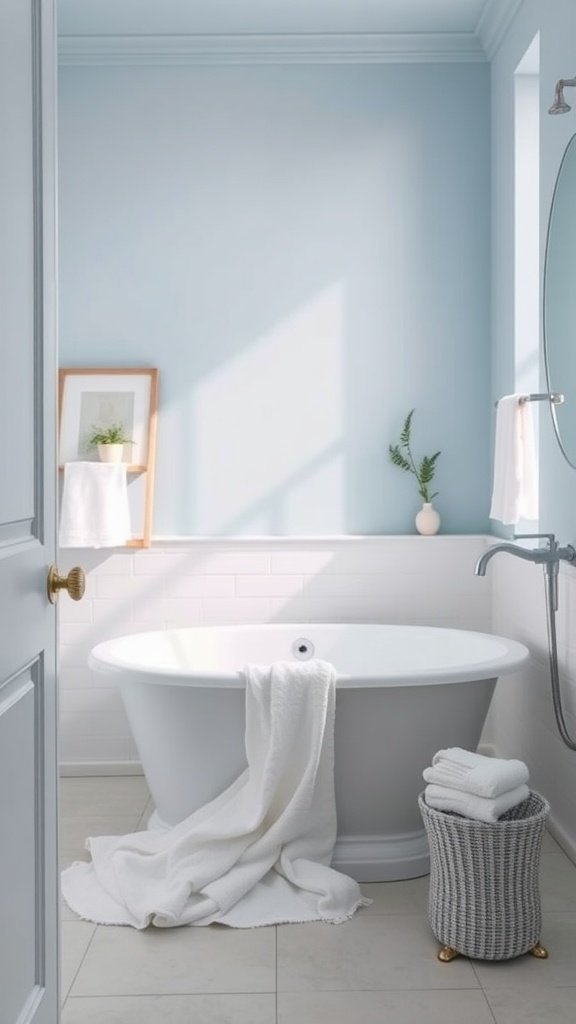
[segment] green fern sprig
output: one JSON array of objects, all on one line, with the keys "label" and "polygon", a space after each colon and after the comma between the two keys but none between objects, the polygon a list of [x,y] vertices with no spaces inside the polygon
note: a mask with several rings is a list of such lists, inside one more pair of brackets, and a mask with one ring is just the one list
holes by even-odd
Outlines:
[{"label": "green fern sprig", "polygon": [[418,492],[424,502],[429,503],[440,492],[436,491],[430,494],[429,486],[435,474],[437,460],[442,451],[435,452],[432,456],[424,456],[417,466],[414,460],[411,449],[411,440],[412,418],[415,412],[413,408],[406,418],[400,434],[399,442],[395,445],[389,445],[389,453],[392,463],[405,471],[410,472],[415,476],[418,484]]},{"label": "green fern sprig", "polygon": [[410,463],[404,457],[401,453],[398,446],[391,446],[390,444],[389,449],[390,456],[394,464],[406,471],[411,471]]},{"label": "green fern sprig", "polygon": [[400,436],[400,444],[404,447],[409,447],[410,442],[412,418],[415,410],[413,408],[407,416],[402,430]]},{"label": "green fern sprig", "polygon": [[126,433],[122,424],[114,424],[106,428],[92,426],[90,435],[87,442],[89,448],[101,445],[120,444],[134,444],[135,442],[126,437]]}]

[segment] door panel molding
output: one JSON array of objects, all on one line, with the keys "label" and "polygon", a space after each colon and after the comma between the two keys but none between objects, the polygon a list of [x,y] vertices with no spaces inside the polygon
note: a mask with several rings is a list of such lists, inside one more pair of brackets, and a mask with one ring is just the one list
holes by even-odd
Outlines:
[{"label": "door panel molding", "polygon": [[[0,860],[8,875],[16,860],[30,872],[24,887],[20,878],[20,895],[33,893],[33,906],[22,906],[22,916],[30,922],[25,932],[19,932],[13,925],[20,915],[21,902],[6,892],[2,898],[3,912],[0,921],[0,937],[5,929],[3,961],[13,956],[17,965],[14,974],[21,970],[20,986],[25,989],[21,994],[21,1005],[15,1007],[17,1024],[33,1020],[45,992],[47,971],[46,958],[46,897],[45,756],[44,727],[44,660],[41,652],[33,661],[25,665],[0,684],[0,735],[4,740],[0,755],[0,766],[4,758],[10,762],[13,778],[7,778],[6,764],[0,780],[0,787],[14,787],[25,806],[19,806],[12,822],[1,822],[6,830]],[[26,991],[25,971],[30,975],[30,988]],[[29,933],[33,927],[33,938]]]},{"label": "door panel molding", "polygon": [[[20,548],[23,543],[37,543],[37,538],[35,528],[35,518],[31,518],[0,524],[0,548],[8,548],[12,546],[17,546]],[[0,558],[4,553],[2,551]]]}]

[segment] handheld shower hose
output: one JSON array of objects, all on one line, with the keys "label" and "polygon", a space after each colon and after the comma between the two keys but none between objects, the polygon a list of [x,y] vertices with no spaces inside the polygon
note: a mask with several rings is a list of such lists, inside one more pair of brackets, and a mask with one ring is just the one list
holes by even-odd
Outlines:
[{"label": "handheld shower hose", "polygon": [[558,657],[556,622],[557,600],[557,572],[549,571],[555,567],[545,566],[546,610],[548,645],[551,684],[554,712],[557,725],[562,740],[569,749],[576,751],[576,740],[572,738],[567,727],[562,702]]}]

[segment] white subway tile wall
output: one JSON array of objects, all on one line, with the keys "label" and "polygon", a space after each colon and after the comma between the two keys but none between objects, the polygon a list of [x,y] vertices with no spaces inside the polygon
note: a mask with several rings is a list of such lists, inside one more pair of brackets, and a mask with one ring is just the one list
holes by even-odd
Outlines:
[{"label": "white subway tile wall", "polygon": [[87,571],[88,585],[85,599],[76,605],[64,593],[59,602],[60,623],[61,759],[65,771],[78,772],[110,768],[113,763],[128,768],[139,760],[118,692],[107,679],[87,668],[88,653],[95,644],[110,638],[146,630],[188,626],[286,622],[379,622],[435,625],[488,631],[491,627],[490,581],[473,576],[474,564],[489,542],[485,536],[390,536],[303,540],[291,539],[185,540],[155,543],[150,551],[63,550],[59,564],[63,571],[78,563]]},{"label": "white subway tile wall", "polygon": [[[534,657],[526,670],[502,679],[497,685],[484,735],[500,756],[522,758],[530,768],[532,786],[549,800],[552,810],[552,830],[569,854],[576,857],[576,755],[562,743],[554,718],[550,681],[547,643],[545,594],[542,567],[503,556],[495,558],[490,567],[493,584],[493,631],[521,641],[530,648]],[[576,739],[576,579],[576,569],[564,564],[560,568],[557,625],[561,684],[568,728]]]}]

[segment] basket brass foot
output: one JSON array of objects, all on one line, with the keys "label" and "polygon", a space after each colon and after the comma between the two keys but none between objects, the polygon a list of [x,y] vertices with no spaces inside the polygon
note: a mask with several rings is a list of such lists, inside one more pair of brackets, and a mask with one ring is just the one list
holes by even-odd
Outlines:
[{"label": "basket brass foot", "polygon": [[538,941],[529,951],[530,955],[540,959],[547,959],[549,955],[547,949]]},{"label": "basket brass foot", "polygon": [[444,946],[438,951],[437,957],[440,961],[446,963],[451,961],[460,955],[459,954],[458,951],[453,948],[449,946]]}]

